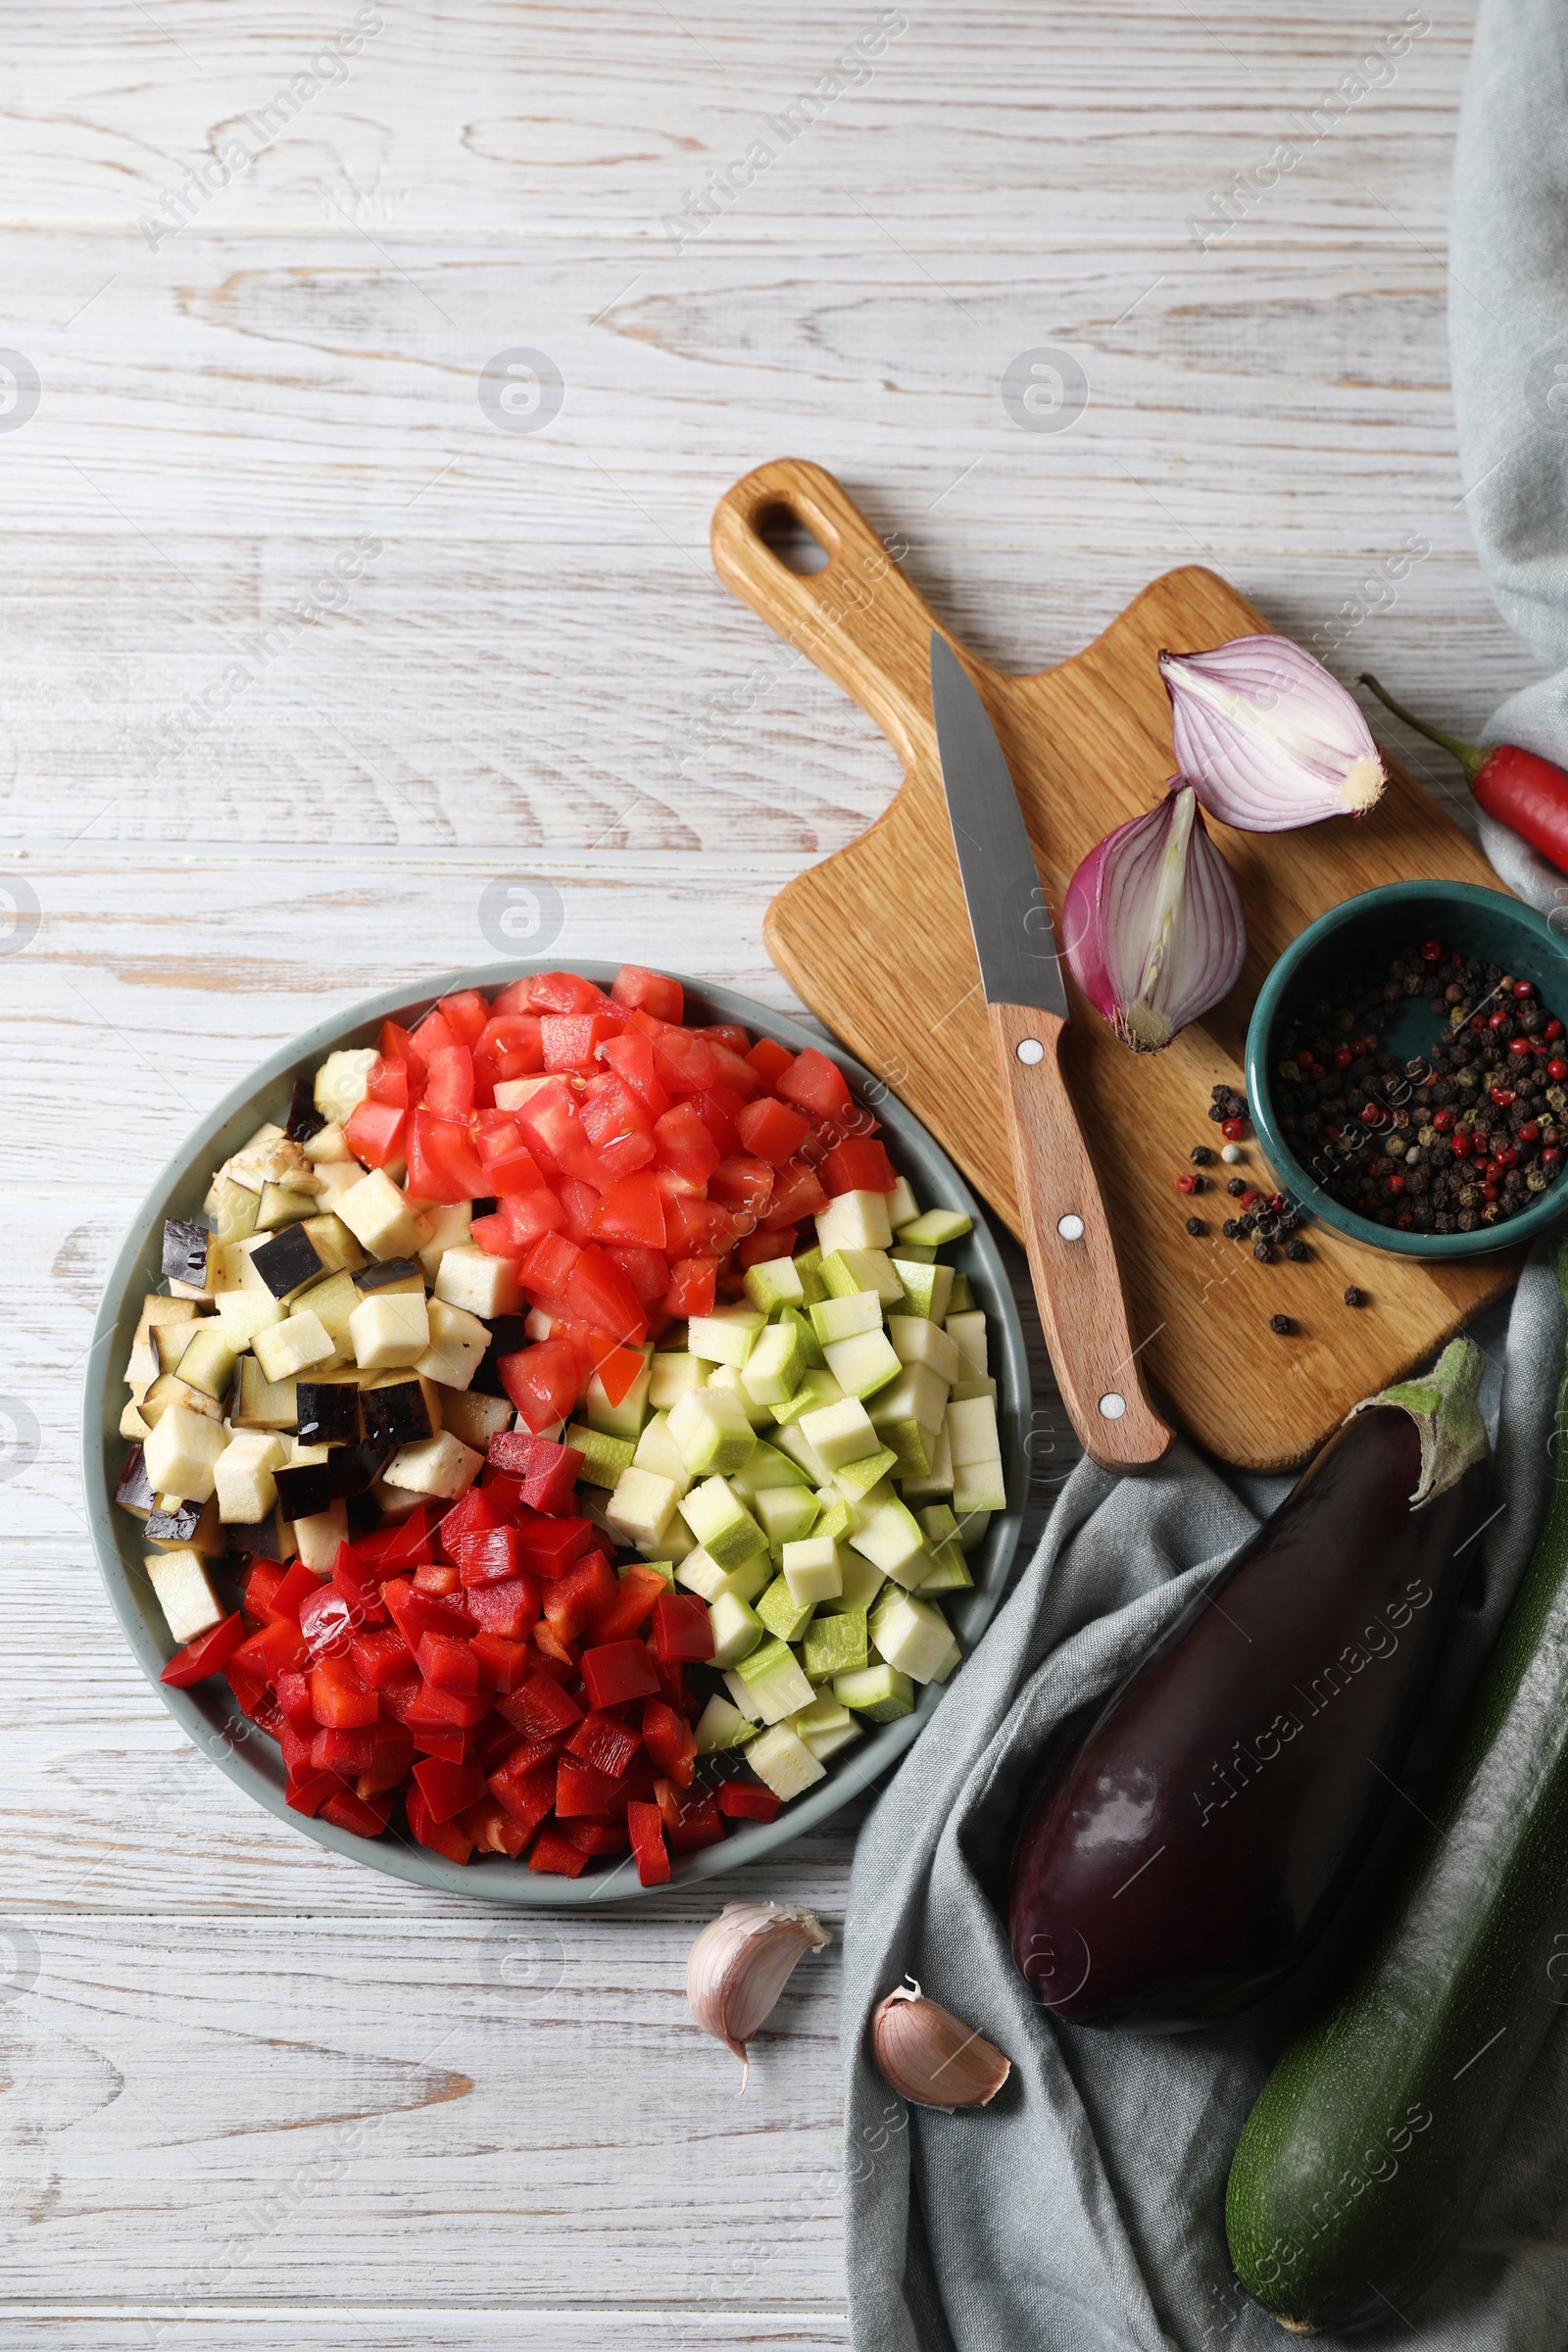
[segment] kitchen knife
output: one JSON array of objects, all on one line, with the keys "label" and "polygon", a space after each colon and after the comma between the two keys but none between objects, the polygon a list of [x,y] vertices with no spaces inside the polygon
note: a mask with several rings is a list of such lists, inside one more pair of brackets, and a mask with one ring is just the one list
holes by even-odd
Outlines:
[{"label": "kitchen knife", "polygon": [[1160,1459],[1174,1434],[1149,1403],[1129,1328],[1110,1229],[1060,1064],[1059,1047],[1069,1008],[1053,928],[1015,790],[1000,742],[974,685],[946,639],[933,630],[929,650],[933,713],[946,797],[999,1070],[1029,1262],[1051,1359],[1064,1404],[1087,1451],[1105,1468],[1131,1470]]}]

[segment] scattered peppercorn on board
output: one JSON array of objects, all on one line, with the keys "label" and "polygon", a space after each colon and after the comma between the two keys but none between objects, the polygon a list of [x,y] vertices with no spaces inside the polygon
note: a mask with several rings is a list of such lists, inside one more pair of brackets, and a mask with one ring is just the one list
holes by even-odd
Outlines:
[{"label": "scattered peppercorn on board", "polygon": [[[1367,816],[1321,823],[1282,837],[1212,828],[1240,883],[1250,933],[1244,975],[1223,1004],[1155,1055],[1133,1055],[1081,1001],[1067,1031],[1066,1065],[1110,1218],[1134,1339],[1158,1396],[1193,1437],[1231,1463],[1260,1471],[1291,1466],[1318,1446],[1354,1403],[1417,1365],[1517,1278],[1519,1250],[1440,1266],[1376,1251],[1310,1222],[1305,1259],[1257,1263],[1247,1246],[1222,1237],[1219,1193],[1198,1202],[1176,1189],[1194,1145],[1217,1140],[1206,1116],[1215,1086],[1242,1088],[1247,1020],[1268,968],[1310,920],[1351,896],[1393,880],[1454,879],[1499,887],[1494,873],[1451,821],[1392,762],[1387,793]],[[905,780],[884,814],[858,840],[787,885],[765,918],[768,952],[808,1004],[920,1115],[1015,1233],[1019,1212],[998,1081],[944,798],[930,707],[927,646],[935,618],[833,475],[809,464],[781,459],[751,472],[719,501],[711,526],[715,566],[728,587],[853,696],[880,725],[904,763]],[[1080,655],[1030,677],[998,672],[959,645],[1007,756],[1054,920],[1072,870],[1108,829],[1148,808],[1173,768],[1169,706],[1155,663],[1159,650],[1196,651],[1269,625],[1240,594],[1207,568],[1188,566],[1159,577]],[[830,555],[825,570],[798,575],[773,553],[763,532],[784,515],[804,524]],[[1261,1179],[1268,1169],[1249,1129],[1239,1173]],[[1185,1229],[1195,1207],[1211,1210],[1199,1237]],[[1345,1305],[1348,1286],[1365,1294],[1359,1311]]]}]

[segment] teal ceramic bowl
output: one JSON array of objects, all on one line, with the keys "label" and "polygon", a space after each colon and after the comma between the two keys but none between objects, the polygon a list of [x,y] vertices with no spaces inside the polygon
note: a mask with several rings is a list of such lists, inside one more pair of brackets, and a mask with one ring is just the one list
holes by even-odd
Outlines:
[{"label": "teal ceramic bowl", "polygon": [[[440,995],[473,986],[492,993],[522,972],[553,967],[525,961],[451,972],[416,996],[391,991],[322,1023],[268,1058],[202,1122],[157,1180],[137,1214],[111,1274],[96,1324],[84,1397],[82,1455],[85,1500],[98,1562],[117,1617],[142,1671],[188,1737],[254,1800],[318,1843],[389,1875],[444,1892],[552,1910],[639,1896],[635,1870],[619,1866],[572,1880],[537,1874],[496,1855],[460,1868],[390,1828],[379,1839],[365,1839],[287,1808],[280,1749],[240,1715],[221,1677],[181,1691],[157,1679],[174,1646],[143,1569],[139,1524],[113,1502],[127,1446],[118,1427],[125,1394],[122,1377],[145,1292],[161,1289],[162,1231],[165,1217],[197,1218],[213,1170],[266,1118],[284,1118],[296,1076],[311,1076],[330,1050],[375,1044],[386,1018],[412,1025]],[[866,1071],[829,1044],[852,1088],[881,1121],[892,1157],[923,1201],[967,1211],[975,1228],[951,1253],[988,1314],[1010,1509],[995,1516],[970,1563],[975,1588],[955,1597],[950,1614],[967,1654],[1001,1602],[1019,1536],[1029,1474],[1024,1446],[1032,1414],[1024,1336],[1005,1269],[975,1197],[922,1123]],[[706,1880],[758,1862],[811,1829],[890,1768],[934,1717],[945,1691],[930,1685],[906,1718],[866,1729],[860,1740],[830,1762],[827,1778],[766,1824],[747,1824],[724,1841],[674,1862],[675,1884]],[[800,1051],[821,1037],[737,993],[686,979],[687,1005],[708,1019],[736,1021]],[[608,989],[616,965],[572,958],[572,967]]]},{"label": "teal ceramic bowl", "polygon": [[[1381,954],[1392,955],[1412,938],[1429,938],[1499,965],[1514,977],[1531,980],[1549,1008],[1568,1019],[1568,945],[1537,911],[1507,895],[1457,881],[1392,884],[1348,900],[1309,925],[1275,963],[1256,1001],[1246,1043],[1247,1097],[1252,1123],[1281,1189],[1295,1198],[1309,1213],[1353,1241],[1384,1251],[1430,1260],[1467,1258],[1528,1243],[1568,1217],[1568,1177],[1561,1178],[1526,1211],[1494,1227],[1469,1234],[1438,1235],[1388,1229],[1348,1209],[1328,1194],[1286,1143],[1278,1122],[1273,1076],[1290,1024],[1349,966]],[[1409,999],[1385,1034],[1387,1050],[1401,1063],[1429,1048],[1436,1026],[1430,999]]]}]

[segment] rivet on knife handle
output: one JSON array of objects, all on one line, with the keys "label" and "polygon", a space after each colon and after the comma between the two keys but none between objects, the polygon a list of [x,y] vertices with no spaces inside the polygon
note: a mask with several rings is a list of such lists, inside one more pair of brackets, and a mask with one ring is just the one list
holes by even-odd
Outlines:
[{"label": "rivet on knife handle", "polygon": [[1020,1205],[1023,1234],[1049,1351],[1063,1401],[1086,1451],[1106,1468],[1145,1467],[1163,1456],[1173,1435],[1149,1401],[1128,1324],[1109,1225],[1059,1065],[1060,1020],[1041,1009],[992,1004],[987,1009],[998,1060]]}]

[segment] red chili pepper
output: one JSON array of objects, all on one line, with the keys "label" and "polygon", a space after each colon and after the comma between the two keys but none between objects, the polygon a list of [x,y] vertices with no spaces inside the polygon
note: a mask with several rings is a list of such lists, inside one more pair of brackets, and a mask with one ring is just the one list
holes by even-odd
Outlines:
[{"label": "red chili pepper", "polygon": [[1421,720],[1391,697],[1371,673],[1361,673],[1360,682],[1416,731],[1451,753],[1461,765],[1479,808],[1509,826],[1558,868],[1568,873],[1568,770],[1512,743],[1484,746],[1469,745]]}]

